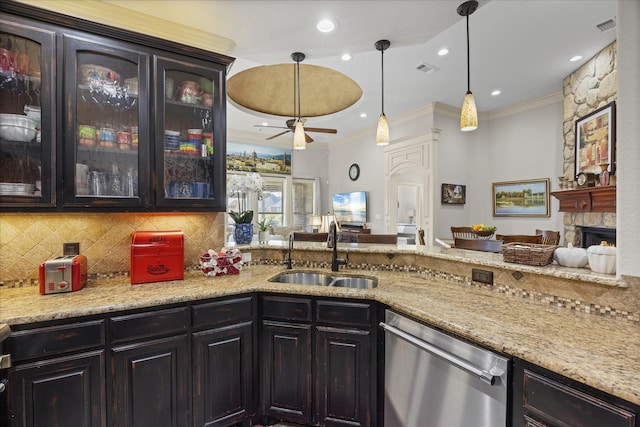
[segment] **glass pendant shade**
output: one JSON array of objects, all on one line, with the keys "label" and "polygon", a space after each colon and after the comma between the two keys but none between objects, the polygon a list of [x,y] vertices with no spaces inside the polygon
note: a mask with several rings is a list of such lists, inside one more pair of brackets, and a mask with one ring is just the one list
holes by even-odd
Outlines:
[{"label": "glass pendant shade", "polygon": [[306,146],[305,134],[302,122],[300,120],[296,121],[294,135],[294,150],[305,150]]},{"label": "glass pendant shade", "polygon": [[387,119],[385,114],[381,114],[378,123],[376,137],[376,144],[379,146],[383,146],[388,145],[390,140],[389,133],[389,128]]},{"label": "glass pendant shade", "polygon": [[464,99],[461,112],[460,127],[461,131],[471,131],[477,129],[478,125],[478,117],[475,100],[473,95],[471,91],[468,91]]}]

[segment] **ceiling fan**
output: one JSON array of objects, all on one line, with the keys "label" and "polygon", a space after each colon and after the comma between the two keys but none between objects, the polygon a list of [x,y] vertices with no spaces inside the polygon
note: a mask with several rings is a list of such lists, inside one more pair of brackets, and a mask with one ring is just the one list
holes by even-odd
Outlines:
[{"label": "ceiling fan", "polygon": [[[289,132],[293,132],[295,128],[295,124],[297,119],[293,118],[286,121],[286,127],[279,126],[257,125],[253,125],[256,127],[261,127],[282,129],[286,129],[285,131],[269,137],[265,140],[270,140],[285,134]],[[315,141],[305,132],[314,132],[336,134],[337,130],[336,129],[320,128],[305,127],[304,126],[305,134],[305,139],[307,143]],[[303,118],[301,120],[304,124],[307,120]]]}]

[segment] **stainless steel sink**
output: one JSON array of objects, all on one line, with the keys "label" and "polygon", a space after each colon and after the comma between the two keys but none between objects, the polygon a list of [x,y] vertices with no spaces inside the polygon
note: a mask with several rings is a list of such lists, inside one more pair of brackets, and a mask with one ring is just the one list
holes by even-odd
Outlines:
[{"label": "stainless steel sink", "polygon": [[288,273],[283,273],[269,280],[273,282],[296,284],[329,286],[333,279],[331,275],[321,273],[305,272],[292,272]]},{"label": "stainless steel sink", "polygon": [[330,286],[339,287],[353,288],[362,289],[368,289],[377,287],[377,279],[360,277],[336,277],[330,285]]},{"label": "stainless steel sink", "polygon": [[312,272],[284,272],[268,280],[272,282],[309,285],[326,286],[331,286],[347,288],[368,289],[377,287],[377,278],[342,276],[333,276],[328,274]]}]

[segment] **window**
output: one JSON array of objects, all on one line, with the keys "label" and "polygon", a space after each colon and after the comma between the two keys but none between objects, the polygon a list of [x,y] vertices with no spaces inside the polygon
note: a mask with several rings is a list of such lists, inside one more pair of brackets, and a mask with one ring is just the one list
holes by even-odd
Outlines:
[{"label": "window", "polygon": [[295,227],[303,227],[306,231],[312,231],[309,223],[310,217],[315,213],[315,192],[316,182],[312,179],[293,179],[293,212],[292,225]]},{"label": "window", "polygon": [[[263,199],[259,201],[254,193],[246,194],[242,204],[246,209],[255,211],[253,222],[255,223],[265,218],[274,226],[278,227],[285,226],[301,227],[310,232],[309,218],[316,213],[317,200],[316,179],[293,179],[289,176],[272,176],[261,174],[264,185]],[[239,212],[240,204],[236,195],[228,195],[227,204],[227,212],[233,211]],[[233,219],[227,214],[227,224],[234,224]],[[234,175],[228,171],[227,178]]]},{"label": "window", "polygon": [[285,185],[286,179],[271,177],[263,177],[264,181],[264,196],[262,200],[258,201],[258,215],[257,220],[261,220],[266,217],[268,222],[273,226],[284,226],[288,221],[285,220],[285,213],[284,209],[285,203]]}]

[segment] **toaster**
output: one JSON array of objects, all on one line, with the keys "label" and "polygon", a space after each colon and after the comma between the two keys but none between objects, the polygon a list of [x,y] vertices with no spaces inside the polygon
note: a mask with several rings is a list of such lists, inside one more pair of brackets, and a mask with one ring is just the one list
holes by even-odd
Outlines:
[{"label": "toaster", "polygon": [[48,294],[72,292],[80,290],[86,285],[87,279],[87,258],[83,255],[65,255],[47,261],[41,264],[39,268],[39,290],[42,295]]}]

